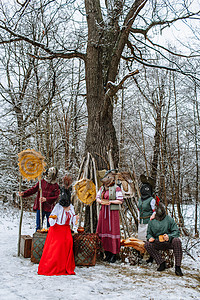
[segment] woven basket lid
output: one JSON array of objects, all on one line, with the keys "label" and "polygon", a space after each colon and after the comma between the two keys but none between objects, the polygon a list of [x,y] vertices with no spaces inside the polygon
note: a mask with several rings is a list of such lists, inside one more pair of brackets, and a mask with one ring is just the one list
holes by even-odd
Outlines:
[{"label": "woven basket lid", "polygon": [[79,200],[88,205],[90,205],[95,201],[96,197],[96,187],[92,180],[86,179],[82,179],[76,183],[74,187],[76,192],[76,194],[79,199]]}]

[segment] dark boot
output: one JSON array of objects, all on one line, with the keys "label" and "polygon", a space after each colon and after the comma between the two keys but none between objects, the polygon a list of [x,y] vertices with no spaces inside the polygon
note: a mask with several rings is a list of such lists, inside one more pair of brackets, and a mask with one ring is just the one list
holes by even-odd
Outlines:
[{"label": "dark boot", "polygon": [[164,271],[166,268],[166,262],[164,261],[165,262],[161,263],[157,270],[158,271]]},{"label": "dark boot", "polygon": [[151,256],[150,255],[149,259],[146,260],[146,263],[153,263],[153,257]]},{"label": "dark boot", "polygon": [[112,255],[109,261],[111,263],[115,263],[116,261],[116,254],[112,254]]},{"label": "dark boot", "polygon": [[105,251],[105,253],[106,257],[105,257],[104,261],[109,261],[112,255],[112,253],[108,251]]},{"label": "dark boot", "polygon": [[181,270],[180,266],[176,266],[175,264],[175,274],[178,276],[183,276],[182,270]]}]

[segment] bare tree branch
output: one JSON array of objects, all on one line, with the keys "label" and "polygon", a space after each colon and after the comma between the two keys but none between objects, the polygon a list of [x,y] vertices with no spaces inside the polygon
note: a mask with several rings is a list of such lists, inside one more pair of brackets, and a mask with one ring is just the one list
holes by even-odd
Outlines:
[{"label": "bare tree branch", "polygon": [[169,25],[179,20],[183,20],[193,17],[191,16],[195,16],[199,14],[200,12],[199,10],[198,12],[194,13],[186,14],[188,15],[178,17],[171,20],[155,21],[150,24],[146,29],[132,28],[129,30],[134,33],[138,33],[142,34],[146,37],[148,32],[152,27],[160,25],[166,25],[171,26]]},{"label": "bare tree branch", "polygon": [[52,101],[55,95],[56,87],[56,72],[54,71],[53,81],[52,85],[52,89],[51,94],[47,102],[46,104],[45,102],[45,104],[41,106],[41,108],[34,117],[29,120],[26,125],[27,126],[36,121],[38,118],[50,104]]},{"label": "bare tree branch", "polygon": [[0,40],[0,44],[8,44],[14,42],[22,41],[22,38],[14,38],[16,39],[12,39],[1,41]]},{"label": "bare tree branch", "polygon": [[176,70],[176,68],[172,68],[167,66],[157,65],[150,63],[149,63],[143,59],[138,57],[135,55],[133,47],[130,41],[129,42],[128,40],[127,45],[131,50],[132,56],[133,54],[132,59],[133,59],[142,64],[148,67],[164,69],[171,71],[174,71],[182,74],[192,78],[194,80],[200,81],[200,79],[199,78],[195,76],[190,73],[183,71],[179,66]]},{"label": "bare tree branch", "polygon": [[165,47],[158,44],[154,43],[148,38],[146,38],[152,45],[160,48],[166,51],[175,56],[177,56],[185,58],[192,58],[199,57],[200,55],[196,54],[197,55],[193,54],[195,55],[184,55],[180,53],[176,53],[172,51],[169,49],[165,48]]},{"label": "bare tree branch", "polygon": [[128,36],[132,25],[137,16],[147,2],[147,0],[135,0],[128,13],[125,19],[123,24],[122,29],[119,35],[118,40],[114,49],[113,48],[113,53],[108,74],[108,80],[112,80],[114,74],[118,73],[117,72],[116,68],[118,68],[118,64],[120,60],[124,47],[128,39]]},{"label": "bare tree branch", "polygon": [[108,89],[105,96],[107,98],[109,97],[110,98],[114,96],[118,91],[118,90],[122,88],[123,83],[130,77],[135,75],[139,73],[139,70],[138,69],[124,76],[122,80],[117,85],[110,81],[107,84],[107,89]]},{"label": "bare tree branch", "polygon": [[[25,36],[15,32],[9,28],[4,24],[4,26],[0,25],[0,28],[8,32],[12,35],[23,40],[36,47],[38,47],[42,49],[46,52],[50,54],[50,57],[44,57],[41,59],[51,59],[59,57],[68,58],[72,58],[76,57],[85,60],[85,54],[78,52],[75,51],[67,53],[64,51],[63,50],[59,51],[54,51],[50,49],[44,44],[34,40]],[[39,57],[32,55],[32,57],[39,58]],[[0,21],[3,23],[5,22]]]},{"label": "bare tree branch", "polygon": [[107,89],[108,89],[105,95],[104,101],[103,114],[107,111],[108,107],[110,104],[112,97],[117,93],[119,89],[121,89],[124,82],[130,77],[135,75],[139,73],[139,71],[138,69],[124,76],[122,80],[118,83],[120,84],[116,84],[110,81],[107,84]]},{"label": "bare tree branch", "polygon": [[66,53],[63,51],[59,51],[61,52],[55,52],[54,54],[47,56],[45,56],[35,55],[31,53],[26,53],[29,55],[34,58],[35,58],[39,60],[51,60],[57,58],[62,58],[66,59],[77,58],[83,59],[85,62],[86,58],[86,55],[82,53],[77,52],[75,51],[70,53]]}]

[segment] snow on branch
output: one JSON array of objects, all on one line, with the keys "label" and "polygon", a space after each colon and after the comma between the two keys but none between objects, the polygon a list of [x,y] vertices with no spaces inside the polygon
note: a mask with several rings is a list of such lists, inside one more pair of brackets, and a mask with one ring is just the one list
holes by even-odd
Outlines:
[{"label": "snow on branch", "polygon": [[110,98],[114,96],[117,92],[118,90],[122,88],[123,83],[130,77],[135,75],[139,73],[139,70],[138,69],[124,76],[122,80],[118,83],[120,84],[116,84],[110,81],[108,81],[107,86],[107,91],[105,95],[106,95],[106,99],[108,97]]},{"label": "snow on branch", "polygon": [[[13,36],[30,44],[41,49],[42,49],[49,54],[51,55],[47,56],[37,56],[32,54],[28,54],[35,58],[40,59],[51,59],[59,57],[60,58],[74,58],[76,57],[85,60],[86,55],[75,50],[68,52],[63,51],[65,50],[58,51],[54,51],[49,48],[44,44],[34,40],[28,37],[15,32],[11,29],[7,27],[3,21],[0,22],[4,24],[5,25],[1,25],[0,23],[0,29],[2,29],[8,32]],[[10,39],[10,42],[17,41],[14,39]],[[5,43],[8,41],[4,41],[4,43]],[[3,42],[3,41],[1,42],[2,44]]]}]

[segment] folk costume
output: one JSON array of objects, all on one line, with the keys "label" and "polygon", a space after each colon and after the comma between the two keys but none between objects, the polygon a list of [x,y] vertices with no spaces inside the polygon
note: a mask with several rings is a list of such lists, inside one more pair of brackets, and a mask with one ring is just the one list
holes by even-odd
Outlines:
[{"label": "folk costume", "polygon": [[[38,274],[41,275],[51,276],[54,275],[75,275],[75,265],[73,249],[73,240],[70,227],[71,224],[75,225],[76,219],[74,208],[72,204],[69,204],[70,202],[63,199],[63,191],[61,189],[61,197],[60,201],[54,208],[51,214],[49,219],[50,227],[45,243],[42,256],[39,265],[38,270]],[[69,211],[65,211],[64,207],[69,207]],[[66,198],[65,194],[64,198]]]},{"label": "folk costume", "polygon": [[155,208],[156,200],[152,197],[153,191],[152,182],[147,180],[150,178],[146,177],[146,181],[142,180],[143,181],[142,186],[140,190],[141,196],[139,199],[138,203],[139,215],[138,237],[138,238],[142,240],[146,240],[147,227],[151,217],[154,217],[155,212]]},{"label": "folk costume", "polygon": [[[116,256],[120,251],[120,231],[119,208],[119,204],[115,204],[111,203],[112,204],[106,205],[101,204],[101,208],[97,228],[97,232],[102,242],[103,247],[106,255],[106,261],[112,262],[116,262]],[[108,187],[102,186],[97,194],[96,200],[100,203],[103,202],[100,200],[109,200],[107,201],[118,200],[121,204],[123,201],[123,197],[122,193],[121,188],[112,182],[112,185]],[[111,173],[108,171],[105,176]]]},{"label": "folk costume", "polygon": [[[55,167],[49,168],[46,172],[44,179],[41,180],[42,196],[42,197],[46,198],[46,201],[42,203],[42,222],[43,222],[45,215],[47,219],[47,227],[51,226],[50,225],[48,221],[50,214],[53,209],[55,205],[55,203],[59,196],[60,192],[59,186],[56,182],[57,173],[58,173],[57,169]],[[22,197],[25,198],[30,196],[36,193],[37,191],[37,195],[34,203],[33,210],[37,211],[36,216],[36,231],[41,228],[40,227],[40,205],[39,200],[40,196],[39,185],[39,181],[35,186],[23,192],[23,193]]]},{"label": "folk costume", "polygon": [[[165,208],[164,204],[160,202],[156,208],[156,212],[155,219],[151,220],[148,225],[147,234],[147,240],[148,240],[145,244],[145,248],[147,251],[156,262],[159,266],[158,271],[162,271],[166,269],[166,264],[159,251],[160,250],[174,249],[173,250],[175,258],[175,271],[176,275],[181,276],[183,275],[180,267],[182,258],[182,246],[181,242],[179,238],[179,231],[178,227],[173,218],[168,215],[166,215]],[[168,236],[165,238],[166,234]]]}]

